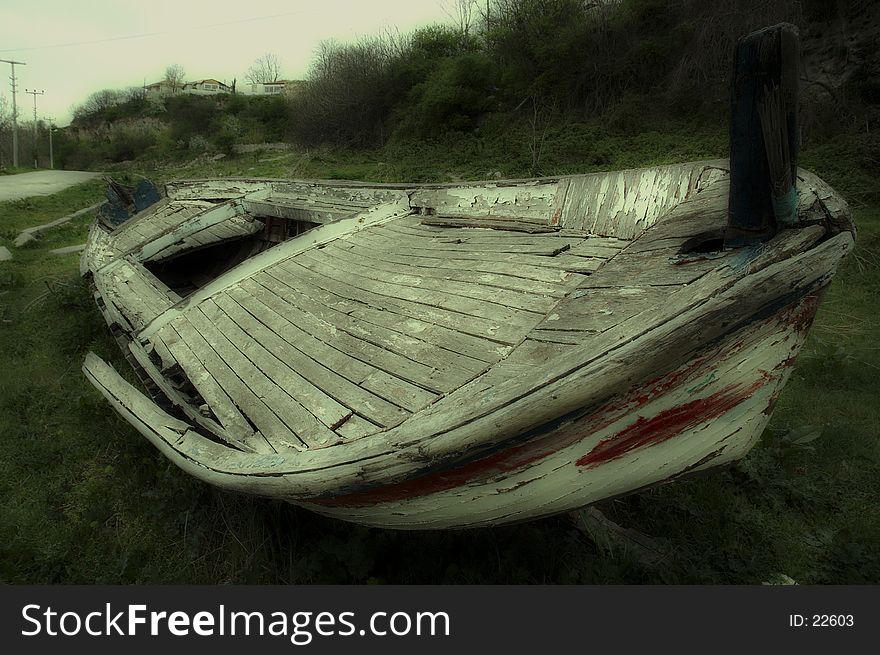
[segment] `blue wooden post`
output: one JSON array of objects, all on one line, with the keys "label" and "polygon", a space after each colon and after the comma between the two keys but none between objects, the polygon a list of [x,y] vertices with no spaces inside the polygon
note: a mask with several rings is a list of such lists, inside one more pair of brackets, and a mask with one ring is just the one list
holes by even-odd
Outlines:
[{"label": "blue wooden post", "polygon": [[728,226],[725,238],[725,247],[733,247],[755,243],[771,238],[781,226],[796,224],[796,184],[798,139],[797,118],[799,45],[797,27],[783,23],[750,34],[740,40],[736,48],[731,86],[730,151],[730,188]]}]

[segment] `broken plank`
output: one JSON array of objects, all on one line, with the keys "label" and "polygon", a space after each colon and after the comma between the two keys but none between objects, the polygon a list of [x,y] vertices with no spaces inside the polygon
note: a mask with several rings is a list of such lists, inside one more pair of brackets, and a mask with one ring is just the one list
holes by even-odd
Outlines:
[{"label": "broken plank", "polygon": [[243,214],[244,211],[239,201],[233,200],[212,207],[179,223],[165,233],[145,244],[134,255],[138,261],[146,261],[155,257],[171,246],[188,238],[204,229]]},{"label": "broken plank", "polygon": [[[197,371],[202,368],[208,371],[242,414],[252,422],[267,441],[274,447],[281,445],[290,448],[299,448],[305,444],[267,405],[245,381],[234,371],[226,360],[218,354],[216,347],[224,347],[223,343],[219,341],[209,332],[206,338],[190,321],[180,318],[151,338],[151,343],[161,343],[175,358],[186,373],[190,367]],[[200,366],[183,358],[186,365],[177,360],[177,354],[181,352],[182,345],[196,356]]]},{"label": "broken plank", "polygon": [[284,412],[289,416],[294,417],[296,424],[295,430],[302,424],[313,437],[317,436],[319,445],[324,445],[333,440],[323,430],[313,427],[312,417],[331,430],[337,426],[351,414],[351,410],[335,400],[313,385],[262,344],[250,338],[246,329],[256,322],[248,313],[245,325],[240,325],[211,299],[201,302],[198,308],[223,334],[230,344],[251,361],[256,368],[270,383],[287,395]]},{"label": "broken plank", "polygon": [[[225,426],[202,414],[201,410],[193,406],[178,390],[174,388],[151,360],[145,348],[139,342],[133,341],[129,343],[129,348],[136,361],[171,402],[178,407],[192,420],[234,447],[247,451],[257,451],[249,442],[256,441],[258,446],[263,446],[263,452],[272,452],[261,435],[256,440],[253,428],[241,415],[223,391],[219,391],[225,398],[218,407],[212,404],[210,391],[207,395],[199,391],[203,398],[208,402],[214,416],[225,416],[227,420]],[[190,375],[190,381],[199,376]],[[179,346],[183,349],[186,345],[181,342]],[[236,417],[230,416],[237,413]]]}]

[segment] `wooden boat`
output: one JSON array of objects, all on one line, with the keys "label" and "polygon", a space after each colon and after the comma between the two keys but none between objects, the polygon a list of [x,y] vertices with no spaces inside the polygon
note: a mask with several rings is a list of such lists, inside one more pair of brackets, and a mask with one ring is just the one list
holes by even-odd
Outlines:
[{"label": "wooden boat", "polygon": [[730,222],[731,169],[726,160],[542,179],[445,185],[386,185],[351,182],[232,179],[180,181],[166,185],[165,198],[114,228],[96,222],[82,260],[82,272],[93,280],[98,305],[152,398],[132,385],[96,356],[89,353],[83,371],[116,410],[182,470],[219,487],[286,500],[324,514],[368,525],[413,529],[496,525],[558,513],[738,460],[756,443],[802,346],[822,294],[841,259],[853,244],[853,228],[846,204],[829,186],[807,171],[798,171],[796,218],[760,238],[724,248],[724,238],[744,232]]}]

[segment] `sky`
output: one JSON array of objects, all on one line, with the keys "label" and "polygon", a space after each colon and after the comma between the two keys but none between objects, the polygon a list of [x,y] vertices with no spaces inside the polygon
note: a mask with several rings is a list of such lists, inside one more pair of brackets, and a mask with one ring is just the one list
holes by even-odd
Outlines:
[{"label": "sky", "polygon": [[[25,90],[46,91],[37,97],[38,116],[63,126],[70,122],[72,109],[91,93],[106,88],[121,89],[161,80],[168,65],[181,64],[187,80],[214,78],[231,83],[235,77],[241,85],[248,67],[268,52],[277,55],[283,79],[304,79],[316,46],[325,39],[346,42],[396,29],[403,33],[433,23],[448,22],[453,0],[212,0],[0,0],[0,59],[23,61],[25,66],[16,66],[18,107],[21,120],[32,119],[34,97]],[[11,107],[10,64],[0,62],[0,95]]]}]

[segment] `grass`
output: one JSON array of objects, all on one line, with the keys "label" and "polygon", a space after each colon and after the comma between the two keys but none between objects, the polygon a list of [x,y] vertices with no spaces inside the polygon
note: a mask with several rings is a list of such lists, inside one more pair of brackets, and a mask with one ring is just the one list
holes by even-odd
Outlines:
[{"label": "grass", "polygon": [[[102,184],[93,181],[52,196],[0,204],[0,243],[13,249],[15,260],[0,264],[0,494],[0,581],[20,583],[760,583],[782,572],[803,583],[880,583],[880,409],[880,360],[875,323],[880,305],[880,208],[869,196],[854,213],[860,232],[855,253],[845,260],[821,308],[807,344],[761,444],[737,467],[601,504],[608,517],[652,536],[670,555],[659,565],[642,564],[633,552],[596,546],[561,517],[511,527],[437,533],[404,533],[359,527],[323,518],[285,504],[216,491],[177,470],[109,408],[78,371],[86,351],[94,350],[128,376],[128,370],[77,272],[77,256],[51,257],[47,250],[84,241],[89,220],[86,216],[47,234],[31,248],[14,250],[10,242],[21,228],[51,220],[99,200]],[[236,158],[144,166],[119,172],[122,178],[144,173],[158,179],[220,175],[348,177],[378,180],[472,178],[527,175],[533,164],[528,148],[501,137],[470,140],[455,151],[446,143],[390,146],[384,151],[354,154],[328,150],[244,155]],[[541,171],[545,174],[724,156],[723,134],[667,131],[627,137],[582,125],[565,133],[548,131]],[[818,173],[848,193],[846,170],[835,153],[806,153]]]},{"label": "grass", "polygon": [[4,166],[0,168],[0,175],[14,175],[23,173],[34,172],[38,170],[46,170],[44,169],[35,169],[32,167],[24,167],[20,166],[16,167],[12,166]]}]

